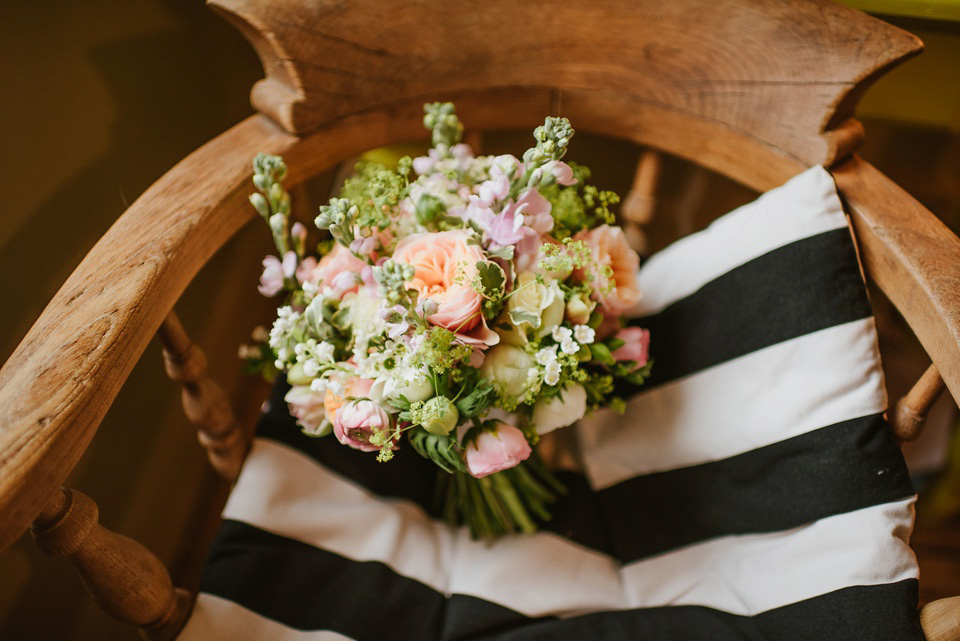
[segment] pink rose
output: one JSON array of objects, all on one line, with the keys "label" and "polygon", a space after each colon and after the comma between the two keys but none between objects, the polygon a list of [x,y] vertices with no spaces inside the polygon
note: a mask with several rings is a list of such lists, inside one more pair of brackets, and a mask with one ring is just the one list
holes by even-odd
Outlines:
[{"label": "pink rose", "polygon": [[648,330],[637,327],[628,327],[621,330],[616,334],[616,338],[623,340],[625,344],[612,352],[613,358],[618,361],[635,361],[638,368],[643,366],[647,363],[649,356],[649,349],[650,335]]},{"label": "pink rose", "polygon": [[437,304],[437,311],[428,317],[429,322],[456,332],[461,340],[466,343],[491,345],[499,342],[499,337],[487,327],[481,311],[483,299],[473,288],[471,284],[477,274],[476,262],[486,261],[480,247],[468,243],[469,233],[463,230],[453,230],[435,233],[423,233],[410,235],[400,241],[393,255],[393,260],[412,265],[415,270],[414,278],[407,285],[417,291],[421,300],[429,298]]},{"label": "pink rose", "polygon": [[274,256],[267,256],[262,260],[263,269],[258,290],[262,295],[269,297],[275,295],[283,289],[285,279],[293,278],[297,269],[298,259],[294,251],[289,251],[284,254],[283,261]]},{"label": "pink rose", "polygon": [[377,451],[381,448],[369,442],[372,435],[390,429],[390,415],[381,407],[370,400],[350,401],[341,406],[335,414],[333,421],[333,432],[339,442],[352,448],[364,451]]},{"label": "pink rose", "polygon": [[469,473],[476,478],[481,478],[500,471],[514,467],[530,456],[532,450],[523,433],[516,427],[500,422],[493,433],[485,430],[471,443],[466,447],[466,463]]},{"label": "pink rose", "polygon": [[[594,289],[593,298],[600,303],[601,311],[606,315],[621,315],[638,303],[641,297],[637,279],[639,260],[637,254],[631,249],[621,228],[607,225],[603,225],[588,231],[581,231],[575,236],[575,240],[584,240],[591,251],[590,266],[591,285]],[[609,265],[613,273],[613,283],[608,283],[601,270]],[[576,275],[581,281],[586,278],[585,270],[577,270]]]},{"label": "pink rose", "polygon": [[[308,279],[316,284],[321,288],[334,286],[334,280],[345,271],[357,275],[356,281],[350,289],[340,292],[343,294],[356,291],[359,287],[360,275],[368,264],[356,257],[349,249],[337,243],[331,252],[324,256],[319,262]],[[343,284],[346,277],[342,277],[338,284]]]}]

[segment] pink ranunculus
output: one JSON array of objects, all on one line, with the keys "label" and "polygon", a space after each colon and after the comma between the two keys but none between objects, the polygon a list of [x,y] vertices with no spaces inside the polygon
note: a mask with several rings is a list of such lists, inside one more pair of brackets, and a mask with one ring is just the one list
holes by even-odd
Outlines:
[{"label": "pink ranunculus", "polygon": [[[621,228],[607,225],[602,225],[591,230],[579,232],[574,239],[585,241],[591,252],[589,270],[577,270],[575,276],[581,280],[586,280],[586,274],[590,273],[593,298],[600,303],[601,311],[606,315],[619,316],[637,304],[641,297],[637,277],[639,258],[629,245]],[[600,268],[611,267],[613,274],[613,282],[609,283]]]},{"label": "pink ranunculus", "polygon": [[[334,281],[342,272],[350,272],[360,276],[368,265],[357,257],[348,249],[338,243],[329,253],[322,258],[314,269],[308,280],[315,282],[320,288],[334,286]],[[355,284],[352,288],[342,292],[343,294],[357,291],[359,285]]]},{"label": "pink ranunculus", "polygon": [[523,433],[516,427],[500,422],[493,432],[485,430],[472,442],[466,447],[466,463],[469,473],[476,478],[481,478],[514,467],[530,456],[532,450]]},{"label": "pink ranunculus", "polygon": [[574,175],[571,167],[562,161],[549,161],[543,165],[543,172],[552,174],[558,183],[565,186],[573,185],[578,182]]},{"label": "pink ranunculus", "polygon": [[469,234],[466,230],[452,230],[436,233],[423,233],[410,235],[399,242],[393,256],[393,260],[412,265],[416,272],[407,287],[417,290],[420,298],[431,298],[438,306],[437,311],[426,319],[433,324],[446,328],[467,338],[466,342],[480,341],[486,344],[495,344],[496,340],[487,334],[495,334],[486,327],[481,310],[483,299],[473,288],[471,284],[477,274],[477,262],[486,261],[479,246],[468,244]]},{"label": "pink ranunculus", "polygon": [[650,334],[648,330],[637,327],[628,327],[621,330],[616,334],[616,338],[623,340],[625,344],[612,352],[613,358],[618,361],[635,361],[638,368],[643,366],[647,363],[649,356],[649,350]]},{"label": "pink ranunculus", "polygon": [[285,279],[294,277],[297,270],[298,259],[295,252],[289,251],[284,254],[283,261],[272,255],[264,258],[262,262],[264,269],[261,276],[258,291],[265,296],[273,296],[283,289]]},{"label": "pink ranunculus", "polygon": [[296,418],[298,423],[309,433],[315,432],[326,418],[323,393],[313,391],[309,386],[300,385],[291,387],[284,397],[288,405],[291,414]]},{"label": "pink ranunculus", "polygon": [[391,429],[391,420],[389,414],[380,406],[369,400],[347,402],[341,406],[335,414],[333,421],[333,432],[339,442],[352,448],[364,451],[377,451],[381,448],[369,442],[371,435]]}]

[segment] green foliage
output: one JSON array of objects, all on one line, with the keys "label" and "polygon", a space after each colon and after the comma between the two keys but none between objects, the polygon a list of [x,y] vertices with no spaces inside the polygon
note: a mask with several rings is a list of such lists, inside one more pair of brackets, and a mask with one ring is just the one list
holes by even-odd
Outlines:
[{"label": "green foliage", "polygon": [[422,456],[432,461],[439,467],[448,473],[467,472],[466,466],[463,460],[463,452],[455,439],[448,435],[431,434],[420,426],[415,426],[408,431],[408,438],[415,451]]},{"label": "green foliage", "polygon": [[434,325],[425,331],[425,338],[421,348],[414,353],[411,359],[411,364],[415,367],[422,367],[428,369],[440,375],[462,363],[469,362],[471,351],[469,347],[455,342],[455,333],[447,329]]}]

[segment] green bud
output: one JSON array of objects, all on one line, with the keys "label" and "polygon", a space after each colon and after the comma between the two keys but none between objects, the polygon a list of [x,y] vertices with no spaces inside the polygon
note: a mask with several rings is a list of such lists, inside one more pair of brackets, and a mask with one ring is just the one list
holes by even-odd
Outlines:
[{"label": "green bud", "polygon": [[432,223],[446,212],[445,204],[438,198],[430,194],[423,194],[416,203],[416,213],[418,221],[421,224],[426,226]]},{"label": "green bud", "polygon": [[266,199],[259,193],[254,193],[249,196],[249,200],[261,217],[267,218],[269,215],[269,208]]},{"label": "green bud", "polygon": [[302,363],[295,363],[289,370],[287,374],[287,380],[292,385],[309,385],[314,378],[306,376]]},{"label": "green bud", "polygon": [[270,187],[268,195],[271,203],[278,207],[283,200],[284,192],[282,186],[278,183],[273,183]]},{"label": "green bud", "polygon": [[459,413],[455,405],[447,397],[440,396],[432,398],[425,402],[421,410],[421,424],[426,431],[432,434],[441,436],[449,434],[458,425]]}]

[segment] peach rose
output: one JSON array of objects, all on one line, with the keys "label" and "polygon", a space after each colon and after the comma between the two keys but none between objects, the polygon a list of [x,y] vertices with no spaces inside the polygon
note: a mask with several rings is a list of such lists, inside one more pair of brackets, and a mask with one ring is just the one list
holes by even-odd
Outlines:
[{"label": "peach rose", "polygon": [[[606,315],[621,315],[638,303],[641,297],[637,279],[639,260],[637,254],[631,249],[621,228],[603,225],[588,231],[581,231],[575,236],[575,240],[583,240],[591,250],[591,268],[590,273],[592,280],[591,285],[594,289],[594,298],[600,303],[601,309]],[[609,290],[611,283],[606,282],[600,269],[607,266],[611,267],[613,274],[613,289]],[[587,278],[583,270],[577,270],[576,277],[581,281]]]},{"label": "peach rose", "polygon": [[407,285],[418,292],[420,301],[429,298],[438,305],[437,311],[426,319],[433,324],[456,332],[464,342],[474,344],[480,343],[488,345],[496,344],[499,340],[497,334],[487,328],[481,309],[483,298],[473,288],[471,283],[477,275],[476,263],[486,260],[479,246],[468,244],[469,233],[463,230],[452,230],[435,233],[421,233],[408,236],[399,242],[392,257],[394,261],[412,265],[415,269],[415,275]]}]

